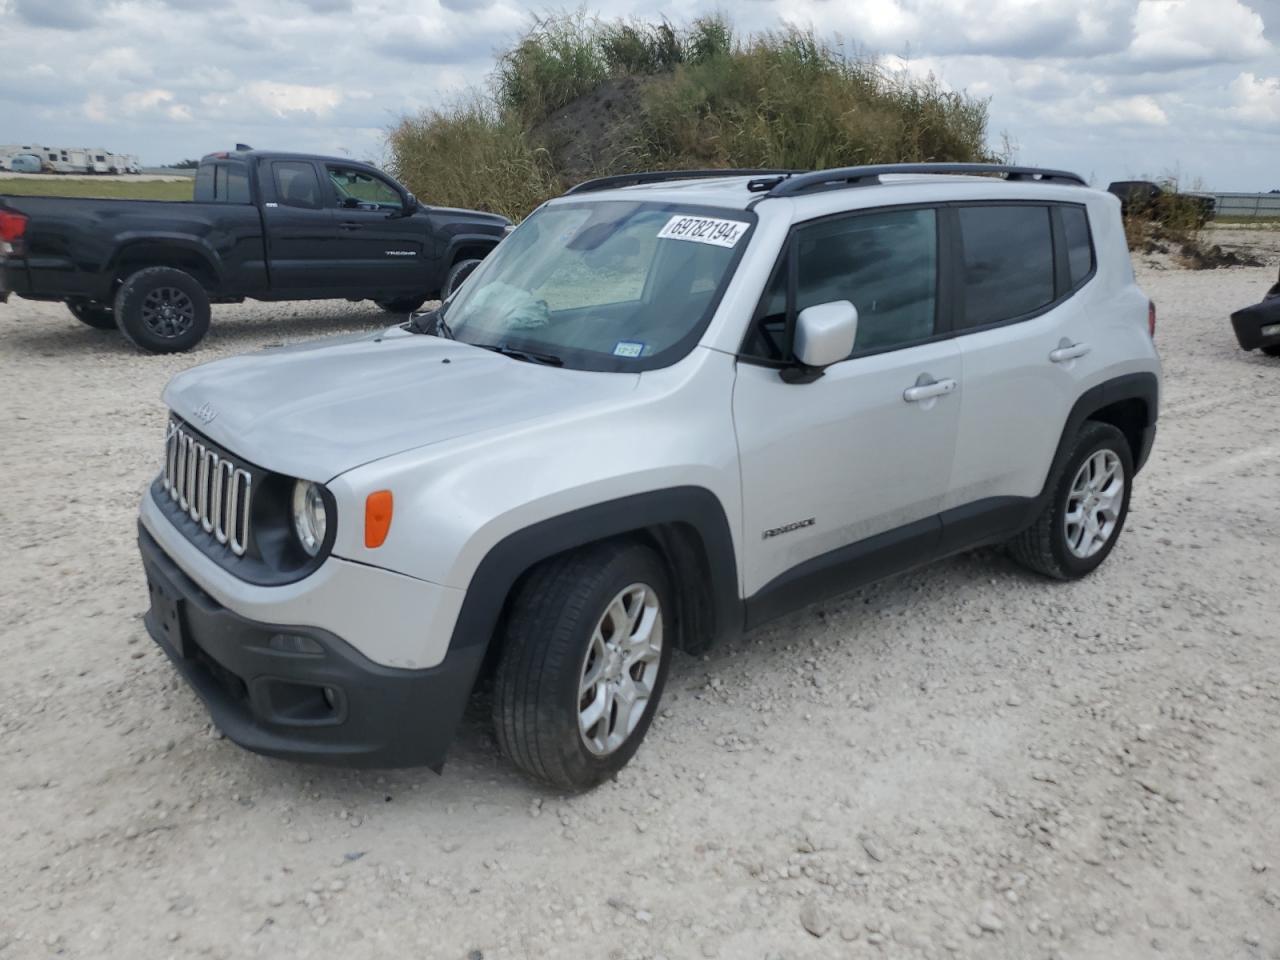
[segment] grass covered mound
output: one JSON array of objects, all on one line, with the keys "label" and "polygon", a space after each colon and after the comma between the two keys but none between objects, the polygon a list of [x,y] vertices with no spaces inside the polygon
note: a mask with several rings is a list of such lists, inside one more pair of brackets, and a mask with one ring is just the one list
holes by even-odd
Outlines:
[{"label": "grass covered mound", "polygon": [[873,59],[848,54],[842,46],[798,30],[738,37],[724,17],[702,18],[679,30],[669,23],[605,21],[577,14],[539,19],[511,49],[500,55],[489,85],[451,107],[404,118],[387,135],[395,174],[429,202],[491,210],[517,218],[576,182],[594,176],[643,170],[712,167],[776,167],[806,169],[866,163],[924,161],[980,161],[992,159],[987,143],[987,101],[945,89],[936,82],[887,71]]}]

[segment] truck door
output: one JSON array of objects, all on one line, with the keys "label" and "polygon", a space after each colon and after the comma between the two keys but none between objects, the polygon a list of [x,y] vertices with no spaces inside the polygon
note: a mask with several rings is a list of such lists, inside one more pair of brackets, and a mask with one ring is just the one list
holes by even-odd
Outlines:
[{"label": "truck door", "polygon": [[434,251],[427,243],[430,228],[426,216],[404,215],[405,196],[392,182],[361,166],[328,162],[323,165],[328,193],[341,243],[339,259],[331,266],[343,285],[367,297],[426,294],[432,291],[436,272],[429,261]]},{"label": "truck door", "polygon": [[315,163],[309,160],[266,160],[259,165],[259,184],[263,200],[263,221],[266,234],[272,291],[276,295],[287,294],[299,298],[332,296],[333,290],[344,285],[333,269],[341,254],[341,242],[332,211],[326,207],[319,172]]}]

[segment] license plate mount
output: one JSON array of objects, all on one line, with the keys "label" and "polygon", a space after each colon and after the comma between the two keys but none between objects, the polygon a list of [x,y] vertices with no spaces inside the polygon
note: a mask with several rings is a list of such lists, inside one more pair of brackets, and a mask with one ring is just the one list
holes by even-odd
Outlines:
[{"label": "license plate mount", "polygon": [[157,577],[150,577],[148,582],[151,595],[151,615],[154,623],[159,629],[167,643],[178,656],[185,659],[191,655],[185,638],[183,618],[183,601]]}]

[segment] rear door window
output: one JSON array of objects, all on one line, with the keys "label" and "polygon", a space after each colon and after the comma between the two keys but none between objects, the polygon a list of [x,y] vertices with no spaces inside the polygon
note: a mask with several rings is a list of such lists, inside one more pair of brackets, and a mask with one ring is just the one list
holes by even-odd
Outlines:
[{"label": "rear door window", "polygon": [[960,328],[974,328],[1016,319],[1029,315],[1052,303],[1055,298],[1054,256],[1050,212],[1048,205],[1005,204],[1001,205],[961,207],[957,210],[963,246],[963,316]]}]

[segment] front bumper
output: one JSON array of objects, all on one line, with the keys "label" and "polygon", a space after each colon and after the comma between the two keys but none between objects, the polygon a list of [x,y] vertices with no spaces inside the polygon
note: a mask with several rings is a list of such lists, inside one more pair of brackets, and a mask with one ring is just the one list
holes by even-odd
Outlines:
[{"label": "front bumper", "polygon": [[1241,348],[1247,351],[1265,347],[1280,346],[1280,333],[1263,334],[1263,328],[1280,325],[1280,296],[1273,296],[1255,305],[1237,311],[1231,315],[1231,321],[1237,339]]},{"label": "front bumper", "polygon": [[419,670],[388,667],[374,663],[336,635],[317,628],[270,624],[247,619],[222,606],[184,573],[140,523],[138,539],[152,604],[144,620],[148,631],[207,706],[216,725],[233,741],[255,752],[296,760],[368,767],[393,767],[423,765],[439,770],[474,683],[484,651],[483,644],[451,650],[437,666]]}]

